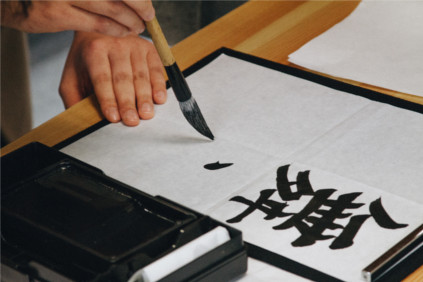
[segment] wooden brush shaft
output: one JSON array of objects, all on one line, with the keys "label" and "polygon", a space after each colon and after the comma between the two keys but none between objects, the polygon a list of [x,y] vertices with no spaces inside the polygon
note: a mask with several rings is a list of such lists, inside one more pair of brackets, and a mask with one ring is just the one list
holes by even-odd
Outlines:
[{"label": "wooden brush shaft", "polygon": [[165,67],[173,65],[175,63],[175,59],[171,51],[166,39],[158,22],[156,16],[154,19],[148,22],[146,22],[146,26],[149,33],[152,38],[152,39],[161,59]]}]

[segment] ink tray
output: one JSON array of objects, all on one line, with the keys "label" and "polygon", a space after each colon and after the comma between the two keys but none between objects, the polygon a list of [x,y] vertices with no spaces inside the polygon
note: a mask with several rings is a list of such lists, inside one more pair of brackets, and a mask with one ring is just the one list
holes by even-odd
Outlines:
[{"label": "ink tray", "polygon": [[[154,197],[122,183],[107,176],[100,170],[54,149],[38,143],[32,143],[1,158],[2,169],[1,188],[1,239],[2,281],[107,281],[228,281],[246,272],[247,258],[241,232],[206,216],[169,201],[159,196]],[[206,249],[198,252],[204,244]]]}]

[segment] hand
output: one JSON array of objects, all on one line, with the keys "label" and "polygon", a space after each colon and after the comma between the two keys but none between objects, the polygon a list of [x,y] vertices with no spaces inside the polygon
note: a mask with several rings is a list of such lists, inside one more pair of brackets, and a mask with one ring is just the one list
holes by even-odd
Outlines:
[{"label": "hand", "polygon": [[31,1],[28,7],[26,16],[24,7],[18,1],[1,1],[2,19],[0,24],[23,31],[32,33],[55,32],[66,30],[76,30],[101,33],[114,36],[124,36],[130,33],[139,34],[143,32],[145,28],[143,20],[149,21],[154,18],[155,12],[150,0],[126,0],[118,1],[114,0],[92,1],[42,1]]},{"label": "hand", "polygon": [[118,38],[94,33],[76,32],[64,69],[59,91],[66,107],[70,107],[91,93],[95,92],[103,113],[110,122],[117,122],[121,120],[128,126],[134,126],[139,124],[139,119],[151,119],[154,115],[153,101],[158,104],[163,104],[167,98],[163,67],[158,54],[153,44],[146,40],[132,35]]}]

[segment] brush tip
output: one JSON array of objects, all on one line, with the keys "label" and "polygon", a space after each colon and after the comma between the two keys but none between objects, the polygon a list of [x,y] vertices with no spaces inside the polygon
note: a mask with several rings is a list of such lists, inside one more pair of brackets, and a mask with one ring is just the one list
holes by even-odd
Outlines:
[{"label": "brush tip", "polygon": [[214,136],[210,131],[206,133],[203,135],[209,138],[209,139],[213,141],[214,140]]}]

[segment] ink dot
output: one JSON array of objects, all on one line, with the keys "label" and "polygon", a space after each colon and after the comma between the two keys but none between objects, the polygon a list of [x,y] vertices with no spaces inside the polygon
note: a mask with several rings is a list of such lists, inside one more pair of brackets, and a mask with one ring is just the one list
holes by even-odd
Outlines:
[{"label": "ink dot", "polygon": [[216,170],[231,166],[232,165],[234,164],[232,163],[221,163],[218,161],[214,163],[211,163],[204,165],[204,168],[210,170]]}]

